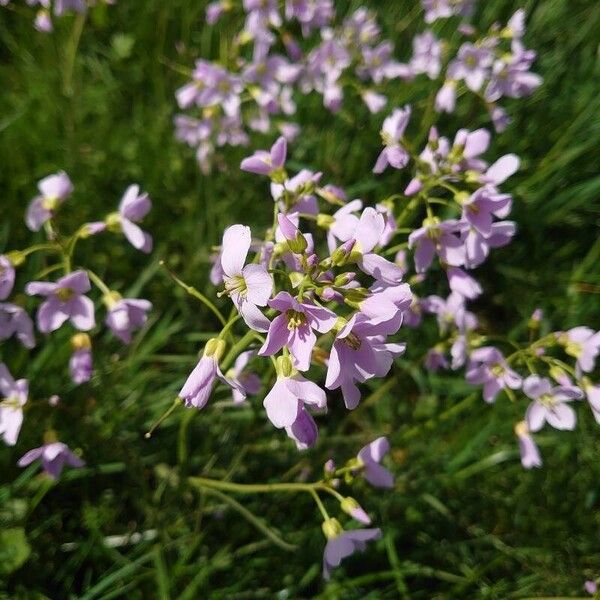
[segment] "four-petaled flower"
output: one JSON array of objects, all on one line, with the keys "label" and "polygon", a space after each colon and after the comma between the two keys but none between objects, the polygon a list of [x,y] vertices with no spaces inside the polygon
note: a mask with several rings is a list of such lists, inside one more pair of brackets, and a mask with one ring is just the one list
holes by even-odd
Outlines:
[{"label": "four-petaled flower", "polygon": [[3,397],[0,403],[0,435],[4,440],[7,445],[15,445],[20,431],[23,420],[23,407],[26,403],[28,398],[28,381],[25,379],[14,380],[4,363],[0,363],[0,391]]}]

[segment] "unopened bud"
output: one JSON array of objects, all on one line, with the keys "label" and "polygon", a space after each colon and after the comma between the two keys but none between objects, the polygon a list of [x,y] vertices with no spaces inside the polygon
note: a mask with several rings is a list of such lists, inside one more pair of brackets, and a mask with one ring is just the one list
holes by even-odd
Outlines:
[{"label": "unopened bud", "polygon": [[295,238],[296,239],[286,241],[291,252],[295,254],[303,254],[305,251],[308,245],[306,238],[300,233],[298,233]]},{"label": "unopened bud", "polygon": [[276,360],[276,368],[277,376],[287,378],[291,377],[294,371],[292,362],[289,356],[279,356]]},{"label": "unopened bud", "polygon": [[91,338],[87,333],[77,333],[71,337],[71,346],[74,351],[87,349],[91,349],[92,345]]},{"label": "unopened bud", "polygon": [[353,248],[355,244],[355,240],[349,240],[334,250],[334,251],[331,255],[331,261],[333,265],[338,266],[343,266],[348,260],[351,254]]},{"label": "unopened bud", "polygon": [[342,500],[340,504],[342,511],[349,515],[356,520],[366,525],[370,525],[371,521],[369,516],[353,497],[347,497]]}]

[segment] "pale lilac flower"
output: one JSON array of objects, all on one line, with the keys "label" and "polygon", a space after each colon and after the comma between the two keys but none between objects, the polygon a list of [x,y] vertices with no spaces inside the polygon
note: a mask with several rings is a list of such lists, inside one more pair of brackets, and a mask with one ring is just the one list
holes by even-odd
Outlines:
[{"label": "pale lilac flower", "polygon": [[520,163],[519,157],[511,153],[503,156],[490,166],[484,174],[480,178],[483,182],[498,185],[502,183],[514,174],[519,169]]},{"label": "pale lilac flower", "polygon": [[491,186],[484,186],[475,191],[470,197],[462,203],[462,218],[469,222],[471,225],[485,237],[489,237],[492,232],[493,217],[503,218],[507,216],[511,209],[512,199],[509,194],[499,194],[496,189]]},{"label": "pale lilac flower", "polygon": [[391,330],[395,328],[396,330],[401,326],[405,312],[409,309],[414,298],[409,285],[405,284],[394,285],[380,284],[376,283],[370,290],[371,294],[366,299],[359,303],[360,311],[369,318],[385,324]]},{"label": "pale lilac flower", "polygon": [[425,73],[431,79],[435,79],[439,76],[441,68],[441,55],[442,45],[433,32],[427,30],[421,34],[416,35],[413,39],[413,56],[410,62],[410,67],[415,74]]},{"label": "pale lilac flower", "polygon": [[293,368],[288,357],[279,357],[276,382],[265,398],[263,402],[268,418],[276,428],[292,428],[298,417],[300,410],[305,404],[321,410],[325,409],[327,405],[325,392],[316,384],[306,379]]},{"label": "pale lilac flower", "polygon": [[600,385],[594,385],[587,381],[584,381],[584,390],[586,394],[588,402],[592,411],[594,417],[597,423],[600,424]]},{"label": "pale lilac flower", "polygon": [[485,90],[485,97],[487,101],[494,102],[504,96],[512,98],[521,98],[532,94],[543,82],[542,78],[538,75],[529,71],[531,65],[535,59],[535,52],[524,49],[518,41],[514,40],[512,44],[513,54],[507,59],[499,59],[494,62],[492,69],[492,76]]},{"label": "pale lilac flower", "polygon": [[431,23],[438,19],[443,19],[458,15],[466,16],[470,14],[472,10],[474,2],[473,0],[420,0],[425,11],[425,23]]},{"label": "pale lilac flower", "polygon": [[0,254],[0,300],[5,300],[11,293],[14,285],[15,277],[15,269],[9,258]]},{"label": "pale lilac flower", "polygon": [[367,207],[363,212],[356,227],[352,239],[348,242],[353,242],[351,251],[360,269],[365,273],[370,275],[378,281],[393,285],[397,284],[402,280],[403,272],[401,268],[377,253],[373,252],[374,248],[387,240],[387,234],[388,222],[382,213],[371,207]]},{"label": "pale lilac flower", "polygon": [[494,128],[497,133],[501,133],[505,131],[512,121],[507,112],[502,108],[498,106],[494,105],[491,109],[490,114]]},{"label": "pale lilac flower", "polygon": [[394,478],[391,472],[380,464],[384,456],[389,452],[390,448],[389,443],[386,437],[380,437],[375,440],[361,449],[357,456],[358,461],[361,468],[361,474],[373,487],[388,488],[393,488],[394,484]]},{"label": "pale lilac flower", "polygon": [[91,288],[87,272],[79,270],[64,276],[55,283],[47,282],[31,282],[27,284],[25,290],[28,295],[36,295],[45,296],[46,300],[42,303],[37,312],[37,325],[40,332],[49,333],[56,330],[69,319],[76,329],[87,331],[95,327],[94,306],[93,301],[85,295]]},{"label": "pale lilac flower", "polygon": [[225,230],[222,245],[221,263],[224,274],[225,291],[231,298],[236,307],[249,327],[257,331],[266,332],[269,328],[270,322],[261,312],[258,307],[266,306],[273,290],[273,281],[266,268],[260,264],[249,264],[244,266],[251,243],[251,232],[249,227],[241,225],[233,225]]},{"label": "pale lilac flower", "polygon": [[[366,542],[381,539],[381,530],[377,528],[344,531],[336,519],[330,519],[323,523],[323,529],[328,540],[324,550],[323,569],[323,578],[328,581],[331,577],[331,571],[340,565],[343,559],[348,557],[357,552],[366,550]],[[335,527],[331,524],[335,521]]]},{"label": "pale lilac flower", "polygon": [[21,467],[25,467],[39,459],[45,472],[53,479],[57,479],[60,475],[65,465],[77,468],[83,467],[86,463],[71,451],[66,444],[59,442],[52,442],[31,450],[24,454],[19,460],[17,464]]},{"label": "pale lilac flower", "polygon": [[575,386],[552,386],[551,380],[531,374],[523,383],[523,392],[534,401],[527,408],[526,419],[528,429],[533,432],[539,431],[547,421],[553,427],[560,430],[573,430],[576,423],[576,413],[568,403],[572,401],[583,397],[582,391]]},{"label": "pale lilac flower", "polygon": [[484,47],[479,47],[469,43],[464,43],[460,47],[456,58],[450,64],[447,71],[447,76],[453,80],[464,80],[467,87],[474,92],[478,92],[488,76],[493,60],[493,55],[490,50]]},{"label": "pale lilac flower", "polygon": [[44,33],[51,33],[53,30],[53,25],[51,16],[49,10],[45,9],[40,9],[36,14],[34,21],[34,28],[38,31]]},{"label": "pale lilac flower", "polygon": [[33,330],[33,324],[31,319],[24,309],[14,304],[8,303],[0,303],[0,340],[5,340],[15,335],[20,342],[28,349],[35,347],[35,340]]},{"label": "pale lilac flower", "polygon": [[470,353],[469,362],[466,372],[466,378],[467,382],[473,385],[483,385],[483,397],[486,402],[490,403],[494,402],[498,393],[505,388],[516,389],[520,388],[522,383],[521,377],[514,371],[509,366],[501,352],[495,348],[490,346],[478,348]]},{"label": "pale lilac flower", "polygon": [[468,269],[472,269],[478,266],[484,262],[488,256],[491,248],[497,248],[502,247],[510,243],[516,232],[516,223],[509,221],[500,221],[492,224],[490,236],[486,237],[476,229],[467,225],[463,231],[463,236],[465,255],[464,266]]},{"label": "pale lilac flower", "polygon": [[315,332],[328,333],[334,326],[337,319],[336,315],[328,309],[309,302],[299,302],[288,293],[282,291],[268,302],[269,306],[281,312],[270,324],[266,340],[259,352],[260,356],[270,356],[280,351],[284,346],[288,348],[292,357],[294,367],[301,371],[306,371],[310,366],[312,351],[316,342]]},{"label": "pale lilac flower", "polygon": [[596,358],[600,352],[600,331],[596,332],[589,327],[581,326],[570,329],[561,336],[561,342],[563,336],[565,341],[565,352],[577,359],[577,367],[584,372],[590,372],[594,369]]},{"label": "pale lilac flower", "polygon": [[69,361],[69,370],[72,381],[76,384],[79,385],[90,380],[93,372],[93,360],[91,348],[80,348],[82,349],[77,349],[73,352]]},{"label": "pale lilac flower", "polygon": [[518,438],[521,461],[522,465],[525,469],[538,468],[542,466],[542,460],[537,446],[534,440],[530,434],[525,421],[520,421],[515,427],[515,433]]},{"label": "pale lilac flower", "polygon": [[358,226],[359,218],[355,213],[363,208],[362,200],[355,199],[338,209],[332,216],[332,221],[327,222],[328,229],[327,236],[328,247],[331,254],[337,246],[336,240],[342,242],[346,242],[351,239]]},{"label": "pale lilac flower", "polygon": [[48,176],[38,182],[38,188],[40,195],[35,197],[30,203],[28,207],[25,220],[28,228],[33,231],[39,231],[44,223],[52,218],[62,203],[66,200],[73,190],[73,186],[67,174],[63,170],[61,172]]},{"label": "pale lilac flower", "polygon": [[379,112],[384,108],[387,103],[387,97],[372,90],[366,90],[360,94],[367,107],[371,113],[375,114]]},{"label": "pale lilac flower", "polygon": [[404,168],[408,163],[410,159],[410,155],[402,145],[402,139],[410,118],[411,113],[411,109],[408,105],[401,109],[395,109],[393,113],[384,120],[381,135],[385,147],[380,154],[373,169],[373,173],[381,173],[390,165],[395,168],[400,169]]},{"label": "pale lilac flower", "polygon": [[25,379],[14,380],[4,363],[0,363],[0,392],[3,398],[0,402],[0,435],[8,446],[12,446],[16,444],[23,420],[23,407],[26,403],[28,399],[28,381]]},{"label": "pale lilac flower", "polygon": [[435,102],[435,110],[438,112],[443,112],[450,113],[454,112],[456,104],[456,82],[452,80],[446,80],[436,95]]},{"label": "pale lilac flower", "polygon": [[137,223],[144,218],[151,208],[151,201],[147,193],[140,194],[140,190],[138,185],[134,184],[127,188],[121,200],[118,210],[118,215],[108,217],[108,227],[115,225],[120,227],[123,233],[133,247],[145,253],[152,252],[153,242],[151,235],[141,229]]},{"label": "pale lilac flower", "polygon": [[591,580],[586,580],[584,583],[584,590],[591,595],[597,594],[598,590],[598,586],[596,582]]},{"label": "pale lilac flower", "polygon": [[466,308],[464,295],[452,292],[446,299],[434,295],[421,299],[421,308],[425,311],[436,315],[439,329],[442,335],[446,334],[450,325],[454,325],[461,332],[467,332],[476,328],[478,324],[477,317]]},{"label": "pale lilac flower", "polygon": [[219,20],[222,15],[229,7],[228,0],[220,0],[209,3],[206,8],[206,23],[210,25],[214,25]]},{"label": "pale lilac flower", "polygon": [[514,38],[522,38],[525,32],[525,11],[522,9],[518,9],[511,17],[507,23],[506,31]]},{"label": "pale lilac flower", "polygon": [[217,378],[239,393],[241,399],[245,398],[245,390],[239,382],[224,375],[221,371],[218,364],[225,347],[225,343],[221,340],[214,338],[207,342],[200,360],[187,379],[178,396],[184,401],[186,407],[194,407],[200,409],[204,408],[209,398]]},{"label": "pale lilac flower", "polygon": [[383,377],[389,372],[395,357],[401,355],[405,349],[405,344],[385,343],[385,336],[395,333],[398,328],[398,324],[395,320],[380,322],[370,319],[362,313],[357,313],[345,324],[337,334],[332,347],[329,360],[325,386],[329,389],[341,388],[345,404],[348,409],[354,409],[360,402],[361,394],[356,384],[376,376]]},{"label": "pale lilac flower", "polygon": [[313,29],[320,29],[329,24],[335,14],[333,0],[286,0],[285,7],[285,16],[287,20],[296,19],[300,22],[303,36],[307,37]]},{"label": "pale lilac flower", "polygon": [[483,290],[478,282],[459,267],[454,266],[450,266],[446,268],[446,273],[451,291],[463,296],[468,299],[472,300],[481,295]]},{"label": "pale lilac flower", "polygon": [[257,174],[270,176],[282,170],[285,163],[287,151],[287,143],[285,137],[280,137],[272,146],[270,152],[260,150],[255,152],[253,155],[243,160],[240,166],[242,170]]},{"label": "pale lilac flower", "polygon": [[459,222],[453,219],[441,222],[437,217],[424,219],[422,227],[413,231],[408,237],[408,248],[415,248],[414,260],[416,273],[425,273],[431,265],[436,253],[444,263],[454,266],[458,266],[464,264],[464,248],[462,240],[456,235],[460,230],[461,226]]},{"label": "pale lilac flower", "polygon": [[[270,188],[273,199],[279,203],[280,211],[285,214],[290,213],[305,213],[317,216],[319,212],[318,202],[314,194],[317,185],[322,175],[321,172],[314,173],[303,168],[299,173],[281,183],[271,181]],[[286,195],[290,195],[296,199],[296,203],[290,207],[286,205],[285,198]]]},{"label": "pale lilac flower", "polygon": [[425,360],[424,364],[425,368],[432,372],[436,372],[440,369],[448,369],[450,365],[449,364],[444,354],[438,348],[433,348],[428,350]]},{"label": "pale lilac flower", "polygon": [[66,12],[70,10],[82,13],[86,11],[86,5],[85,0],[55,0],[54,5],[54,14],[57,16],[62,16]]},{"label": "pale lilac flower", "polygon": [[127,344],[131,343],[133,330],[142,328],[145,324],[147,320],[147,312],[152,309],[152,305],[148,300],[142,299],[131,299],[125,298],[110,302],[108,313],[106,319],[106,324],[113,332],[117,337]]}]

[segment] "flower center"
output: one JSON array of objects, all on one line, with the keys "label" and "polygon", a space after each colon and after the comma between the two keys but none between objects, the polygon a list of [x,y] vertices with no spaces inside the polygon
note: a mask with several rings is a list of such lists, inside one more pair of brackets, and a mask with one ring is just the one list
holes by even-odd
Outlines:
[{"label": "flower center", "polygon": [[551,408],[553,408],[557,403],[555,399],[551,394],[547,393],[546,394],[542,394],[538,399],[539,402],[546,407]]},{"label": "flower center", "polygon": [[75,293],[71,288],[60,288],[56,293],[57,296],[60,301],[64,303],[68,301],[74,297]]},{"label": "flower center", "polygon": [[105,220],[106,226],[108,230],[114,233],[119,233],[121,230],[121,218],[119,212],[114,212],[107,215]]},{"label": "flower center", "polygon": [[0,408],[6,408],[16,410],[21,408],[21,402],[17,396],[9,396],[0,402]]},{"label": "flower center", "polygon": [[235,293],[245,296],[247,292],[247,285],[243,276],[241,275],[236,275],[230,278],[226,278],[225,283],[225,293],[230,296]]},{"label": "flower center", "polygon": [[343,338],[343,342],[353,350],[358,351],[360,348],[362,343],[359,337],[355,334],[351,332],[349,335]]},{"label": "flower center", "polygon": [[286,317],[288,322],[287,329],[292,330],[298,328],[306,324],[306,318],[305,314],[291,309],[286,312]]},{"label": "flower center", "polygon": [[42,200],[42,206],[45,210],[52,211],[56,209],[60,200],[56,197],[47,197]]},{"label": "flower center", "polygon": [[491,374],[495,377],[497,378],[503,376],[505,372],[505,370],[503,366],[499,364],[494,364],[490,369]]}]

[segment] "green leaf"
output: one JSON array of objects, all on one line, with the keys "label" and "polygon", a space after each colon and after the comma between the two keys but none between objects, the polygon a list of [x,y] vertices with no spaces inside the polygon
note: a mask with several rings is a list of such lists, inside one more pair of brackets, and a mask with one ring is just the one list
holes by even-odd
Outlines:
[{"label": "green leaf", "polygon": [[20,568],[27,560],[31,553],[31,549],[27,540],[24,528],[10,528],[0,531],[0,574],[7,575]]}]

